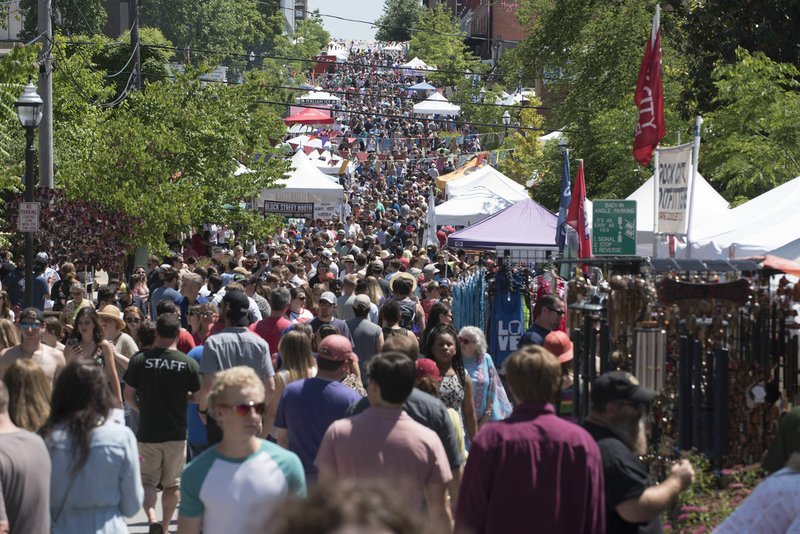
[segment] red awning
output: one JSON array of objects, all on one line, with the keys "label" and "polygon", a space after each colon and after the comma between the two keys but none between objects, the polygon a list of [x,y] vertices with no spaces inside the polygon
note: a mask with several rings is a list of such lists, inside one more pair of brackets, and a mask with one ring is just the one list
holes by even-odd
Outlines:
[{"label": "red awning", "polygon": [[316,124],[333,124],[334,120],[330,113],[326,111],[313,108],[306,108],[301,111],[285,119],[286,125],[297,124],[311,125]]}]

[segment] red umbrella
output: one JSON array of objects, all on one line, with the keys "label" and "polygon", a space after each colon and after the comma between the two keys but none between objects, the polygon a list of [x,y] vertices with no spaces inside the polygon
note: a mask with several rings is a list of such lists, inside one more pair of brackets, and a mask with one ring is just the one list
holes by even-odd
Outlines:
[{"label": "red umbrella", "polygon": [[286,125],[297,124],[311,125],[314,124],[333,124],[334,119],[328,112],[312,108],[305,108],[300,112],[285,119]]}]

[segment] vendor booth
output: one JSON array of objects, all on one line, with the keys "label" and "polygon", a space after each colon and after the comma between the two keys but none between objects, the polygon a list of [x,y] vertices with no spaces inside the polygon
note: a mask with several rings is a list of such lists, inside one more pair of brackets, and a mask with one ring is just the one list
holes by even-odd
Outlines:
[{"label": "vendor booth", "polygon": [[448,180],[445,186],[446,198],[451,199],[457,197],[466,193],[477,187],[482,187],[491,191],[510,200],[522,200],[528,198],[528,195],[526,187],[509,178],[490,165],[485,165],[476,169],[472,172],[464,175],[453,180]]},{"label": "vendor booth", "polygon": [[329,111],[312,108],[303,108],[302,110],[284,119],[285,123],[288,125],[298,124],[309,125],[329,125],[334,123],[334,119]]},{"label": "vendor booth", "polygon": [[478,222],[510,206],[521,199],[517,198],[507,199],[487,189],[480,187],[435,207],[436,220],[438,225],[468,226]]},{"label": "vendor booth", "polygon": [[284,179],[278,181],[279,187],[262,190],[261,194],[257,201],[257,205],[262,209],[265,215],[274,214],[290,217],[322,219],[328,220],[336,216],[343,219],[344,191],[343,187],[324,174],[312,163],[304,152],[300,151],[291,158],[291,170]]},{"label": "vendor booth", "polygon": [[452,104],[440,93],[435,93],[423,101],[414,105],[413,110],[414,113],[420,115],[428,115],[432,116],[436,115],[449,116],[457,116],[461,111],[460,106]]},{"label": "vendor booth", "polygon": [[[637,254],[644,256],[653,256],[653,240],[657,240],[657,257],[665,257],[669,256],[667,244],[662,242],[653,232],[654,224],[654,179],[652,176],[626,199],[637,201],[636,217],[637,235]],[[693,235],[705,224],[726,217],[729,211],[727,202],[699,173],[696,175],[697,181],[694,188],[695,199],[694,203],[696,207],[690,231]]]}]

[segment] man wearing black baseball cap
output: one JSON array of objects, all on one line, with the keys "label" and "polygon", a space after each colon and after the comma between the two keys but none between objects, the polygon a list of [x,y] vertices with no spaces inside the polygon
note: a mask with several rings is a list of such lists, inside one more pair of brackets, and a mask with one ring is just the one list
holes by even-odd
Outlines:
[{"label": "man wearing black baseball cap", "polygon": [[659,485],[654,485],[647,468],[638,457],[646,452],[647,440],[644,423],[650,402],[656,397],[656,392],[641,386],[632,374],[622,371],[612,371],[599,376],[592,385],[590,396],[592,409],[583,427],[597,440],[603,459],[607,509],[606,516],[608,533],[661,533],[662,529],[660,516],[694,480],[694,471],[688,460],[681,460],[672,466],[670,476]]}]

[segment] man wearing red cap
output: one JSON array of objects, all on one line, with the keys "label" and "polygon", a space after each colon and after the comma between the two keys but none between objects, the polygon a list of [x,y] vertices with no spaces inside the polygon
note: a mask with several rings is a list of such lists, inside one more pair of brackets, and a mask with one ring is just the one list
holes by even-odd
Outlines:
[{"label": "man wearing red cap", "polygon": [[329,425],[345,416],[350,405],[361,400],[362,396],[341,382],[357,364],[357,357],[353,351],[351,342],[347,337],[333,334],[326,337],[320,342],[318,349],[318,372],[315,378],[298,380],[287,385],[280,399],[274,425],[277,430],[277,440],[280,445],[296,453],[302,461],[307,479],[314,480],[317,475],[317,468],[314,463],[323,436]]}]

